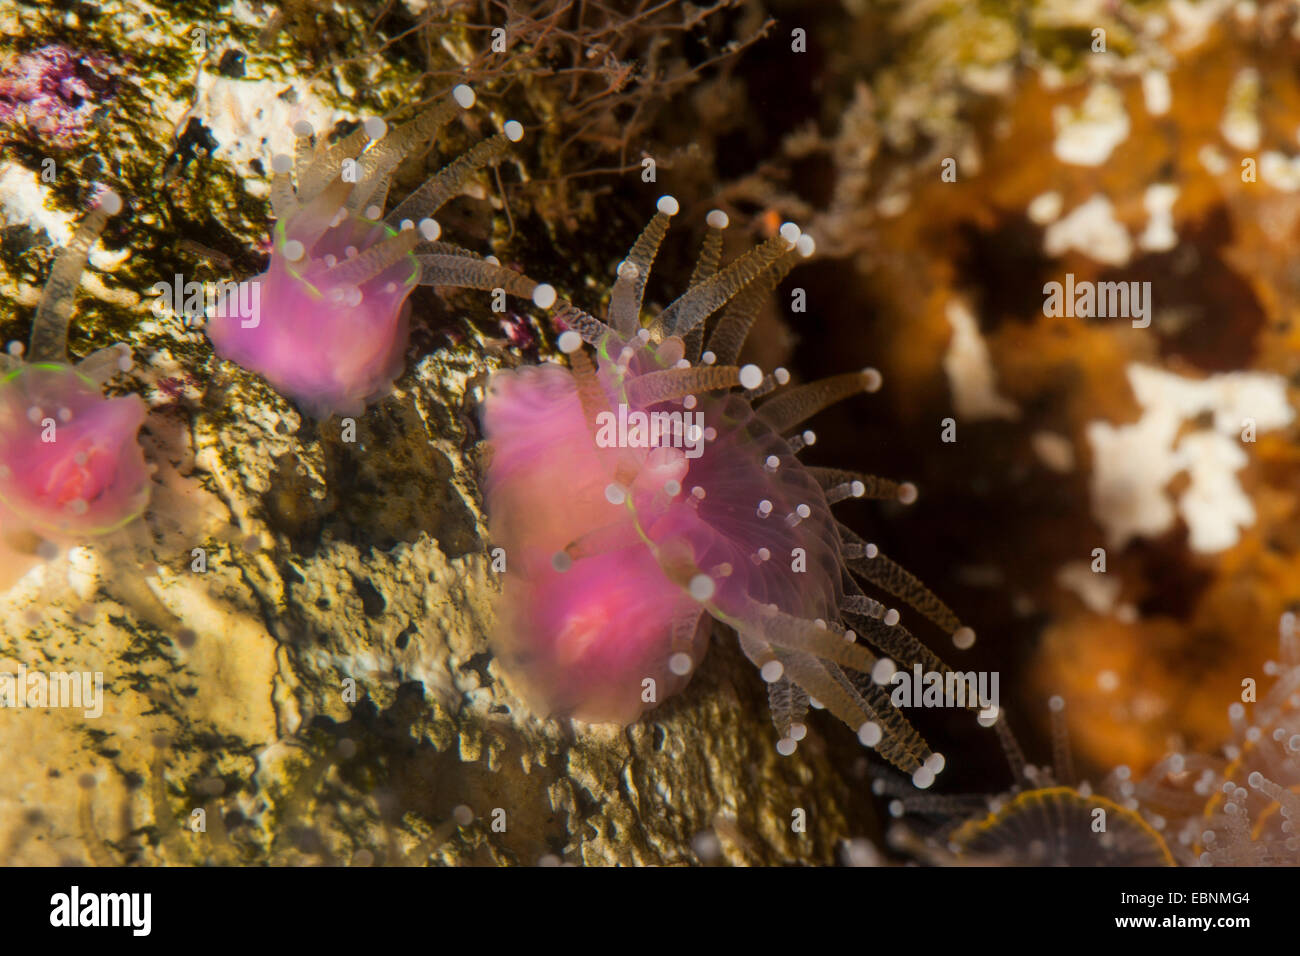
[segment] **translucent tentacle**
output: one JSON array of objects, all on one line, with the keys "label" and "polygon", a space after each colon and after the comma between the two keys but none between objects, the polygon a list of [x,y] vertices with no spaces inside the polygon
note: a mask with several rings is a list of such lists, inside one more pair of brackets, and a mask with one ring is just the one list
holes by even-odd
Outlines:
[{"label": "translucent tentacle", "polygon": [[770,393],[776,389],[789,383],[790,379],[789,371],[779,365],[773,372],[767,373],[756,387],[746,390],[746,396],[752,404],[758,399]]},{"label": "translucent tentacle", "polygon": [[685,356],[693,365],[699,361],[703,347],[703,324],[701,323],[687,333],[683,338]]},{"label": "translucent tentacle", "polygon": [[718,362],[733,362],[737,360],[754,321],[774,289],[800,259],[800,252],[790,249],[778,259],[773,268],[764,273],[747,286],[727,305],[708,341],[708,350],[714,353]]},{"label": "translucent tentacle", "polygon": [[715,275],[719,268],[723,241],[723,232],[730,221],[724,212],[714,209],[706,217],[707,229],[698,258],[687,288],[693,288]]},{"label": "translucent tentacle", "polygon": [[381,219],[383,210],[391,183],[391,176],[384,176],[375,183],[364,204],[358,204],[358,207],[366,218],[377,221]]},{"label": "translucent tentacle", "polygon": [[472,250],[444,241],[429,241],[425,240],[420,243],[416,250],[419,255],[443,255],[474,259],[485,259],[483,255]]},{"label": "translucent tentacle", "polygon": [[[575,338],[571,330],[560,335],[557,345],[567,355],[576,383],[578,396],[583,415],[594,442],[597,432],[597,421],[601,412],[606,409],[608,402],[595,365],[584,349],[582,337]],[[621,482],[628,480],[622,474],[623,465],[621,461],[614,480]]]},{"label": "translucent tentacle", "polygon": [[[900,670],[910,670],[919,665],[924,673],[934,673],[946,676],[953,673],[952,668],[945,663],[901,624],[887,625],[872,616],[857,616],[843,612],[845,616],[860,632],[865,640],[891,659]],[[973,692],[968,695],[965,709],[981,715],[986,707],[979,699],[978,693]]]},{"label": "translucent tentacle", "polygon": [[82,220],[68,245],[56,259],[34,318],[28,357],[31,362],[65,362],[68,329],[76,293],[91,247],[102,231],[109,217],[121,210],[121,198],[109,191]]},{"label": "translucent tentacle", "polygon": [[1030,779],[1024,754],[1006,719],[1005,708],[999,711],[999,717],[994,726],[1001,746],[1017,784],[1024,785],[1030,783]]},{"label": "translucent tentacle", "polygon": [[737,632],[738,641],[748,660],[757,668],[762,668],[767,662],[775,659],[775,653],[769,644],[752,631],[748,632],[742,630]]},{"label": "translucent tentacle", "polygon": [[840,609],[843,613],[869,617],[883,621],[889,614],[889,610],[884,604],[863,594],[847,594],[841,602]]},{"label": "translucent tentacle", "polygon": [[376,202],[376,193],[381,186],[386,193],[389,175],[417,144],[430,140],[460,112],[474,103],[473,93],[466,85],[456,86],[450,96],[384,136],[376,139],[360,158],[358,182],[348,203],[349,209],[361,209]]},{"label": "translucent tentacle", "polygon": [[129,370],[131,363],[131,349],[123,343],[95,351],[77,364],[76,368],[79,373],[93,380],[101,386],[119,372]]},{"label": "translucent tentacle", "polygon": [[343,207],[352,215],[370,205],[370,198],[382,184],[386,191],[389,175],[405,154],[410,143],[392,142],[386,149],[384,145],[390,139],[397,140],[400,130],[390,133],[385,122],[373,116],[362,124],[370,143],[356,159],[356,174]]},{"label": "translucent tentacle", "polygon": [[697,366],[688,368],[676,368],[647,373],[630,379],[627,384],[627,395],[630,403],[643,406],[680,398],[690,394],[717,389],[729,388],[741,384],[741,368],[734,366]]},{"label": "translucent tentacle", "polygon": [[887,624],[883,622],[888,612],[881,604],[861,594],[848,594],[840,606],[840,614],[859,631],[866,640],[901,667],[912,667],[919,663],[924,671],[932,671],[946,674],[950,669],[937,655],[899,623]]},{"label": "translucent tentacle", "polygon": [[513,295],[523,298],[532,298],[542,285],[525,275],[483,259],[472,259],[456,255],[416,255],[421,268],[419,283],[425,285],[442,285],[487,290],[500,288]]},{"label": "translucent tentacle", "polygon": [[308,201],[314,198],[332,181],[340,174],[344,159],[356,159],[369,140],[364,125],[359,127],[322,152],[318,151],[315,159],[299,178],[298,191],[300,201]]},{"label": "translucent tentacle", "polygon": [[[856,680],[833,664],[826,668],[855,699],[859,706],[869,714],[880,729],[878,741],[873,745],[881,757],[903,770],[913,772],[931,759],[932,753],[926,741],[891,701],[888,693],[867,675],[859,675]],[[860,739],[865,731],[859,730]]]},{"label": "translucent tentacle", "polygon": [[788,677],[799,684],[810,696],[814,697],[846,725],[856,730],[874,717],[854,697],[851,693],[826,671],[825,667],[812,655],[782,649],[776,652]]},{"label": "translucent tentacle", "polygon": [[[809,472],[827,492],[828,501],[833,490],[841,490],[841,496],[836,500],[843,500],[842,488],[849,487],[849,496],[880,500],[897,500],[907,504],[915,500],[917,492],[915,485],[909,482],[898,482],[885,478],[854,471],[813,466],[806,466]],[[861,485],[861,490],[856,489],[853,485]]]},{"label": "translucent tentacle", "polygon": [[629,336],[639,328],[641,307],[646,283],[659,247],[668,229],[670,220],[678,209],[676,200],[669,196],[660,198],[659,209],[635,242],[627,257],[619,266],[618,275],[613,287],[609,309],[609,323],[624,336]]},{"label": "translucent tentacle", "polygon": [[842,628],[832,622],[819,627],[815,622],[791,616],[779,611],[771,611],[761,617],[759,625],[766,640],[772,645],[815,655],[861,672],[870,674],[876,662],[876,657],[864,646],[846,638]]},{"label": "translucent tentacle", "polygon": [[[944,629],[950,634],[956,634],[963,626],[956,614],[942,601],[913,575],[882,554],[876,549],[874,557],[845,558],[849,567],[873,584],[903,600],[938,626]],[[838,524],[842,541],[863,544],[862,539],[843,525]]]},{"label": "translucent tentacle", "polygon": [[795,726],[804,724],[809,706],[808,694],[797,684],[784,677],[768,685],[769,705],[774,725],[783,738],[794,738]]},{"label": "translucent tentacle", "polygon": [[608,325],[567,301],[561,301],[551,320],[558,326],[564,326],[577,332],[585,343],[596,345],[613,331]]},{"label": "translucent tentacle", "polygon": [[294,211],[298,205],[297,195],[294,187],[290,170],[292,162],[288,157],[278,155],[272,158],[272,167],[273,173],[270,194],[273,216],[278,220],[283,219]]},{"label": "translucent tentacle", "polygon": [[859,482],[846,482],[826,490],[826,500],[828,504],[833,505],[850,498],[863,498],[863,484]]},{"label": "translucent tentacle", "polygon": [[881,377],[875,369],[866,369],[860,372],[837,375],[812,383],[796,387],[765,402],[758,409],[756,414],[776,432],[781,433],[799,424],[819,411],[845,398],[863,391],[870,392],[880,388]]},{"label": "translucent tentacle", "polygon": [[594,441],[597,428],[596,424],[599,414],[606,409],[608,403],[595,366],[585,351],[580,346],[569,353],[570,366],[576,378],[578,394],[584,417],[593,436]]},{"label": "translucent tentacle", "polygon": [[757,278],[794,246],[785,236],[776,236],[747,253],[721,271],[689,290],[667,307],[656,319],[655,326],[661,334],[683,336],[730,300],[742,289]]},{"label": "translucent tentacle", "polygon": [[[951,668],[899,623],[887,623],[890,614],[881,604],[864,595],[851,578],[846,578],[846,595],[841,602],[840,612],[844,619],[855,626],[866,640],[888,657],[900,668],[906,670],[920,666],[922,671],[946,675],[952,672]],[[976,695],[972,695],[965,709],[981,714],[985,708]],[[872,684],[869,688],[864,681],[859,684],[870,700],[881,689]],[[891,733],[899,732],[891,728]]]},{"label": "translucent tentacle", "polygon": [[911,668],[919,663],[923,671],[946,674],[952,669],[901,624],[887,625],[874,616],[866,615],[859,616],[846,612],[842,612],[847,620],[862,634],[863,638],[892,660],[901,668]]},{"label": "translucent tentacle", "polygon": [[482,168],[496,162],[506,155],[512,141],[504,134],[497,134],[481,142],[447,165],[427,182],[399,204],[384,220],[395,229],[404,220],[416,221],[435,214],[445,203],[459,192],[472,175]]},{"label": "translucent tentacle", "polygon": [[406,230],[390,236],[368,248],[365,253],[340,262],[327,272],[327,278],[333,284],[359,285],[384,271],[410,253],[419,240],[419,234],[414,230]]},{"label": "translucent tentacle", "polygon": [[839,719],[862,734],[867,731],[866,724],[875,724],[882,732],[887,728],[892,732],[878,737],[879,754],[901,770],[911,773],[919,769],[932,755],[922,738],[891,705],[887,705],[882,714],[877,711],[834,664],[826,664],[806,654],[782,652],[779,656],[788,674],[808,693],[817,699]]},{"label": "translucent tentacle", "polygon": [[[701,250],[687,288],[692,288],[715,275],[720,263],[723,240],[722,234],[728,223],[727,215],[720,210],[712,210],[706,218],[707,229]],[[692,364],[696,364],[700,359],[703,348],[705,325],[700,322],[684,336],[685,356]],[[732,364],[734,357],[727,360],[722,364]]]},{"label": "translucent tentacle", "polygon": [[899,797],[903,799],[907,813],[963,820],[975,813],[987,810],[987,797],[983,795],[967,794],[957,794],[951,795],[918,793],[894,773],[878,767],[872,767],[868,769],[872,779],[872,791],[879,796]]},{"label": "translucent tentacle", "polygon": [[302,241],[309,254],[319,239],[331,226],[340,212],[350,186],[339,177],[336,177],[301,207],[293,218],[290,238]]},{"label": "translucent tentacle", "polygon": [[1049,700],[1049,713],[1053,758],[1053,774],[1057,782],[1065,786],[1074,786],[1075,778],[1068,731],[1064,715],[1065,705],[1064,698],[1057,696]]},{"label": "translucent tentacle", "polygon": [[299,182],[303,182],[317,152],[314,141],[314,131],[310,123],[304,121],[300,121],[294,125],[295,140],[293,162],[293,171]]},{"label": "translucent tentacle", "polygon": [[684,358],[685,350],[683,341],[675,336],[671,336],[657,343],[654,352],[656,360],[660,365],[665,367],[675,365]]}]

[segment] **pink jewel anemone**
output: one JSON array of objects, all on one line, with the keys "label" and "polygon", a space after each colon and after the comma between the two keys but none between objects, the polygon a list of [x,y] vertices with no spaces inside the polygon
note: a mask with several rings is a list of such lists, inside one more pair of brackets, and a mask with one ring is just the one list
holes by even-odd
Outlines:
[{"label": "pink jewel anemone", "polygon": [[5,552],[5,578],[12,577],[18,555],[28,562],[51,546],[79,542],[123,528],[143,513],[150,499],[150,473],[137,437],[148,410],[138,395],[105,398],[101,389],[114,374],[131,366],[129,350],[121,344],[97,351],[74,366],[67,363],[66,341],[76,289],[89,251],[110,216],[121,210],[121,199],[110,191],[83,220],[71,242],[57,260],[36,313],[29,350],[14,342],[0,358],[0,551]]},{"label": "pink jewel anemone", "polygon": [[501,132],[483,141],[456,159],[385,215],[390,178],[401,161],[476,100],[472,89],[460,84],[449,98],[390,132],[385,121],[373,117],[332,145],[317,140],[309,123],[296,123],[294,157],[279,155],[272,160],[273,249],[267,271],[248,281],[249,289],[229,294],[205,326],[216,354],[258,374],[315,418],[357,414],[387,394],[403,371],[409,338],[407,297],[418,284],[504,290],[545,307],[553,303],[553,292],[465,249],[440,241],[441,227],[432,217],[478,170],[501,159],[523,133],[522,125],[511,119]]},{"label": "pink jewel anemone", "polygon": [[[555,315],[571,368],[550,364],[499,372],[492,379],[482,414],[489,450],[484,486],[493,544],[503,547],[508,561],[493,648],[535,711],[592,721],[628,723],[685,685],[705,650],[710,617],[736,630],[743,650],[766,680],[781,753],[792,753],[806,732],[805,715],[814,699],[858,732],[861,741],[927,788],[944,764],[890,701],[885,685],[896,667],[947,673],[946,666],[898,622],[899,614],[864,594],[858,577],[909,602],[967,648],[975,637],[931,591],[832,516],[830,506],[848,497],[915,499],[915,487],[867,475],[804,466],[795,455],[816,437],[798,426],[833,401],[880,387],[880,374],[871,368],[768,395],[790,380],[783,368],[766,375],[754,365],[734,365],[760,306],[797,260],[814,252],[812,239],[787,223],[778,235],[720,270],[724,213],[714,210],[691,284],[682,296],[643,324],[642,300],[649,271],[678,203],[666,197],[618,270],[606,323],[563,301]],[[595,347],[594,364],[583,343]]]}]

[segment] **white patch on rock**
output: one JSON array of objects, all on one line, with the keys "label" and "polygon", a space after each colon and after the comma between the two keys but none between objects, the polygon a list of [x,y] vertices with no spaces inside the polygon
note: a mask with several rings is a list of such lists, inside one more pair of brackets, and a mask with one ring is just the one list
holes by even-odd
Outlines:
[{"label": "white patch on rock", "polygon": [[1069,164],[1085,166],[1097,166],[1107,161],[1114,149],[1129,135],[1130,125],[1121,93],[1109,84],[1099,83],[1091,89],[1077,110],[1060,104],[1052,111],[1056,134],[1053,150],[1058,159]]},{"label": "white patch on rock", "polygon": [[217,155],[249,175],[255,175],[248,167],[253,159],[260,159],[269,176],[271,157],[278,154],[292,155],[294,150],[293,124],[302,120],[309,121],[319,136],[327,135],[340,120],[353,118],[299,88],[293,103],[279,95],[294,88],[285,83],[269,80],[232,79],[218,74],[205,72],[198,77],[196,99],[193,108],[177,119],[177,128],[181,130],[191,116],[197,117],[211,133],[218,144]]},{"label": "white patch on rock", "polygon": [[1122,584],[1119,575],[1093,572],[1090,563],[1085,561],[1077,561],[1068,563],[1059,568],[1056,577],[1056,582],[1061,588],[1075,593],[1089,610],[1099,614],[1109,614],[1115,607],[1120,596]]},{"label": "white patch on rock", "polygon": [[41,184],[36,174],[15,163],[5,163],[0,169],[0,212],[7,226],[25,225],[34,231],[44,231],[55,245],[66,246],[72,236],[74,218],[67,213],[47,209],[44,202],[47,191]]},{"label": "white patch on rock", "polygon": [[1227,171],[1229,167],[1228,159],[1213,144],[1205,143],[1198,151],[1198,159],[1202,166],[1212,175],[1220,175]]},{"label": "white patch on rock", "polygon": [[1238,72],[1229,89],[1220,128],[1221,134],[1230,145],[1239,150],[1248,152],[1256,149],[1260,143],[1261,129],[1258,113],[1258,102],[1260,90],[1260,77],[1257,70],[1248,66]]},{"label": "white patch on rock", "polygon": [[1114,208],[1109,199],[1098,193],[1048,227],[1044,235],[1044,250],[1049,256],[1058,257],[1070,250],[1079,252],[1102,264],[1120,266],[1127,264],[1132,254],[1133,243],[1126,229],[1114,216]]},{"label": "white patch on rock", "polygon": [[1177,43],[1172,46],[1174,51],[1189,49],[1199,45],[1205,41],[1211,29],[1217,25],[1227,10],[1234,4],[1237,0],[1171,0],[1166,10],[1173,21],[1174,30],[1178,33]]},{"label": "white patch on rock", "polygon": [[1046,226],[1059,218],[1063,208],[1063,198],[1061,193],[1057,191],[1047,191],[1033,198],[1027,206],[1027,214],[1031,221],[1038,225]]},{"label": "white patch on rock", "polygon": [[895,218],[905,212],[910,202],[910,195],[905,192],[894,192],[879,199],[876,205],[877,211],[882,218]]},{"label": "white patch on rock", "polygon": [[1142,88],[1146,109],[1151,116],[1162,116],[1168,113],[1171,106],[1172,98],[1170,85],[1167,73],[1157,70],[1149,70],[1142,75]]},{"label": "white patch on rock", "polygon": [[1240,536],[1240,529],[1252,525],[1256,517],[1253,505],[1237,480],[1236,473],[1246,466],[1248,460],[1240,439],[1205,430],[1188,435],[1178,446],[1177,456],[1190,478],[1190,484],[1178,499],[1179,511],[1189,526],[1191,550],[1203,553],[1212,553],[1224,550],[1236,544]]},{"label": "white patch on rock", "polygon": [[1158,252],[1167,251],[1177,246],[1178,238],[1174,228],[1172,210],[1179,193],[1178,187],[1170,184],[1153,184],[1146,189],[1144,196],[1144,205],[1149,217],[1145,230],[1138,239],[1138,247],[1147,252]]},{"label": "white patch on rock", "polygon": [[1265,151],[1260,158],[1259,173],[1261,182],[1284,192],[1294,192],[1300,189],[1300,156],[1290,157],[1276,151]]},{"label": "white patch on rock", "polygon": [[[40,180],[37,174],[15,163],[4,163],[0,168],[0,222],[7,226],[25,225],[34,232],[44,232],[55,247],[64,248],[70,242],[79,217],[47,207],[49,190]],[[108,250],[97,242],[90,251],[88,258],[91,265],[97,269],[111,270],[130,255],[130,249]]]},{"label": "white patch on rock", "polygon": [[989,66],[973,65],[966,68],[962,76],[967,87],[976,93],[989,96],[1001,96],[1010,95],[1014,87],[1015,78],[1013,65],[1010,61]]},{"label": "white patch on rock", "polygon": [[[1284,427],[1294,419],[1294,411],[1286,400],[1286,381],[1279,376],[1254,372],[1233,372],[1196,380],[1135,363],[1128,367],[1129,384],[1144,413],[1136,423],[1116,426],[1104,421],[1092,421],[1085,430],[1093,451],[1094,470],[1091,483],[1092,511],[1106,531],[1109,547],[1120,547],[1136,536],[1154,537],[1170,529],[1177,513],[1188,526],[1190,548],[1201,553],[1213,553],[1231,547],[1239,540],[1240,530],[1254,522],[1255,512],[1235,474],[1248,462],[1240,438],[1246,419],[1253,419],[1258,432]],[[1191,480],[1175,504],[1165,490],[1170,481],[1182,472]],[[1213,424],[1186,433],[1184,424],[1208,412]]]},{"label": "white patch on rock", "polygon": [[980,334],[976,320],[968,305],[960,299],[952,299],[947,303],[946,316],[954,332],[942,363],[950,385],[956,412],[960,418],[976,421],[995,418],[1018,419],[1021,411],[1013,402],[997,393],[996,377],[987,346]]},{"label": "white patch on rock", "polygon": [[78,546],[69,549],[66,556],[68,564],[67,577],[70,588],[79,599],[85,602],[93,602],[99,585],[98,574],[98,562],[93,548]]}]

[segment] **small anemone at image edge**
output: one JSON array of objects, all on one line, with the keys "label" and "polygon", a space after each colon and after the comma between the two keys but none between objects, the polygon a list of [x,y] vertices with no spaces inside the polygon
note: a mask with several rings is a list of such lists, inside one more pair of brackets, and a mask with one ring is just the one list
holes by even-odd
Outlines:
[{"label": "small anemone at image edge", "polygon": [[120,344],[99,350],[74,365],[68,361],[67,341],[76,289],[89,252],[109,217],[121,211],[121,198],[107,191],[78,227],[67,249],[58,257],[36,312],[29,347],[13,342],[0,357],[0,585],[7,585],[36,561],[52,559],[65,547],[108,535],[127,526],[143,513],[150,499],[150,471],[137,437],[148,413],[144,401],[136,394],[105,398],[102,387],[116,374],[131,368],[130,349]]}]

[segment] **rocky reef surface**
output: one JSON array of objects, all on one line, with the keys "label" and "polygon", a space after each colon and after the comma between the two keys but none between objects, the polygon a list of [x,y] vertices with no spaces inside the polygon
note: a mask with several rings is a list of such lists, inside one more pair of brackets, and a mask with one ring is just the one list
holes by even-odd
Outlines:
[{"label": "rocky reef surface", "polygon": [[[103,715],[65,709],[0,711],[0,863],[816,864],[877,862],[882,828],[863,750],[843,728],[818,718],[793,759],[777,755],[762,681],[722,628],[688,690],[626,730],[531,716],[487,648],[498,588],[481,504],[478,405],[494,368],[556,357],[555,333],[534,310],[493,314],[484,293],[421,289],[413,293],[412,349],[394,394],[354,422],[312,422],[257,377],[216,359],[201,331],[151,306],[155,282],[244,278],[258,272],[270,248],[270,157],[291,150],[294,121],[342,133],[367,115],[403,118],[465,81],[480,103],[398,170],[395,194],[514,117],[528,132],[507,160],[478,179],[438,217],[448,238],[551,283],[590,310],[660,194],[679,197],[683,238],[660,253],[664,294],[688,273],[706,209],[724,207],[743,239],[766,238],[791,218],[817,237],[818,256],[792,273],[759,321],[752,360],[806,379],[873,364],[886,383],[869,409],[831,409],[816,424],[824,462],[916,481],[921,500],[849,515],[952,605],[981,635],[962,665],[1000,670],[1012,725],[1045,752],[1047,697],[1065,694],[1069,738],[1084,774],[1124,764],[1139,774],[1174,749],[1211,750],[1226,740],[1225,709],[1275,649],[1278,616],[1300,605],[1299,327],[1291,259],[1300,177],[1292,71],[1300,13],[1291,2],[1024,3],[756,2],[657,5],[644,17],[604,4],[579,23],[546,5],[423,2],[45,3],[0,2],[0,342],[25,341],[50,264],[102,184],[126,200],[89,258],[71,335],[76,356],[122,340],[137,362],[114,386],[142,394],[151,407],[144,440],[168,491],[129,550],[75,548],[0,595],[0,667],[102,672]],[[980,794],[1004,790],[1009,778],[994,733],[927,714],[920,725],[948,756],[950,785]],[[1069,282],[1150,282],[1145,316],[1047,314],[1044,286]]]},{"label": "rocky reef surface", "polygon": [[[135,351],[136,367],[118,386],[141,391],[152,405],[146,438],[174,465],[182,499],[206,522],[175,521],[121,567],[82,547],[26,577],[0,603],[4,668],[103,672],[103,715],[64,709],[6,711],[0,733],[7,771],[0,787],[0,839],[5,863],[244,863],[643,864],[834,862],[842,840],[873,825],[861,789],[824,745],[805,746],[797,763],[776,754],[761,685],[729,637],[720,634],[692,693],[626,730],[535,719],[511,693],[486,647],[498,582],[490,566],[478,493],[477,404],[488,373],[509,357],[484,295],[445,304],[431,294],[416,302],[416,350],[396,393],[356,422],[355,440],[345,442],[339,423],[312,423],[254,376],[214,359],[200,333],[152,312],[148,288],[179,273],[201,280],[252,271],[266,242],[269,155],[282,147],[289,114],[325,127],[448,85],[428,78],[406,56],[372,57],[351,73],[332,37],[362,35],[379,8],[111,3],[58,10],[9,3],[0,9],[0,29],[30,49],[4,67],[14,86],[51,60],[83,82],[4,115],[2,337],[24,340],[47,265],[98,180],[111,182],[128,203],[92,257],[73,327],[74,352],[121,339]],[[480,244],[506,229],[501,201],[488,202],[489,179],[461,207]],[[471,33],[458,30],[433,57],[438,68],[465,71]],[[519,95],[543,107],[557,95],[536,84]],[[503,119],[493,97],[471,124]],[[528,267],[544,275],[551,257]]]}]

